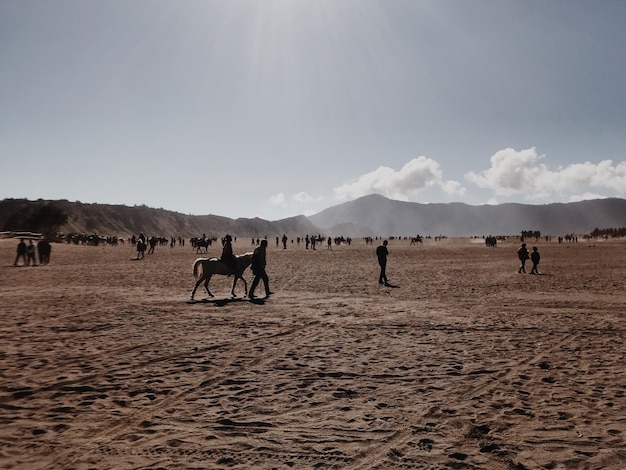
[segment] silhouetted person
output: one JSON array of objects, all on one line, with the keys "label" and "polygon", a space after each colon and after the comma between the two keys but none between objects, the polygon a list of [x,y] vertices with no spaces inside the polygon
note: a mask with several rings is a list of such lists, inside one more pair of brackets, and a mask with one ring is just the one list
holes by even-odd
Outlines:
[{"label": "silhouetted person", "polygon": [[150,247],[148,251],[148,254],[153,254],[154,252],[155,247],[157,243],[157,241],[156,237],[152,236],[149,240],[149,245]]},{"label": "silhouetted person", "polygon": [[223,247],[222,254],[220,260],[226,264],[228,268],[232,270],[233,274],[236,270],[236,260],[235,256],[233,252],[232,243],[232,239],[231,235],[227,234],[223,240]]},{"label": "silhouetted person", "polygon": [[252,260],[251,269],[255,277],[254,278],[249,293],[249,297],[252,301],[255,297],[254,292],[259,283],[260,280],[263,280],[266,297],[270,297],[271,293],[269,287],[269,280],[265,270],[266,262],[266,254],[267,240],[262,240],[260,246],[254,250]]},{"label": "silhouetted person", "polygon": [[288,238],[285,233],[282,238],[283,249],[286,249],[287,245]]},{"label": "silhouetted person", "polygon": [[539,274],[538,271],[538,265],[540,261],[540,255],[538,251],[537,247],[532,247],[533,250],[530,256],[531,260],[533,264],[530,275],[531,274]]},{"label": "silhouetted person", "polygon": [[145,237],[142,239],[140,236],[137,240],[136,245],[137,255],[136,259],[143,259],[145,255],[146,248]]},{"label": "silhouetted person", "polygon": [[17,246],[17,252],[14,264],[14,266],[17,266],[18,261],[21,257],[23,262],[24,267],[26,264],[26,260],[27,246],[24,241],[24,239],[20,239],[20,241]]},{"label": "silhouetted person", "polygon": [[37,248],[39,259],[39,263],[42,265],[46,265],[50,263],[51,246],[50,242],[44,238],[38,242]]},{"label": "silhouetted person", "polygon": [[376,253],[380,267],[379,284],[383,284],[387,286],[389,285],[388,280],[386,274],[386,268],[388,252],[387,246],[389,241],[384,240],[382,244],[377,247]]},{"label": "silhouetted person", "polygon": [[520,247],[517,252],[518,253],[518,257],[521,263],[521,264],[518,270],[518,273],[525,273],[525,264],[526,262],[529,258],[529,252],[527,248],[525,243],[522,243]]},{"label": "silhouetted person", "polygon": [[33,240],[29,240],[29,243],[27,247],[27,263],[25,264],[30,265],[32,261],[32,266],[37,266],[35,254],[36,254],[36,248],[32,241]]}]

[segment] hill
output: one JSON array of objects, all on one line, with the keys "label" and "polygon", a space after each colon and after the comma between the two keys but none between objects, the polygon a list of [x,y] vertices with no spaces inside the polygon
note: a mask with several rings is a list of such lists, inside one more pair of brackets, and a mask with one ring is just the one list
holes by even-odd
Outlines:
[{"label": "hill", "polygon": [[285,234],[292,236],[301,236],[319,233],[319,229],[304,216],[293,217],[275,221],[270,221],[258,218],[241,218],[235,219],[214,215],[188,215],[162,209],[150,208],[146,206],[133,206],[98,204],[88,204],[63,200],[54,201],[15,199],[6,199],[0,202],[0,229],[14,231],[39,230],[35,227],[23,226],[29,224],[14,215],[26,213],[46,204],[50,204],[67,214],[67,222],[60,226],[58,230],[64,233],[95,233],[106,236],[128,237],[142,232],[146,234],[166,237],[175,236],[189,237],[200,236],[204,233],[208,236],[220,237],[227,233],[239,237],[273,237]]},{"label": "hill", "polygon": [[[308,218],[324,232],[334,231],[336,227],[349,227],[344,224],[353,224],[360,227],[360,231],[369,230],[372,235],[390,236],[421,235],[471,236],[478,235],[517,235],[523,230],[539,231],[544,235],[562,235],[570,233],[587,234],[598,228],[617,228],[626,227],[626,200],[615,198],[591,200],[572,203],[558,203],[542,205],[529,205],[510,203],[495,205],[472,206],[462,203],[434,204],[425,204],[392,200],[380,195],[368,195],[355,200],[331,207]],[[349,232],[344,235],[358,236]]]},{"label": "hill", "polygon": [[426,204],[392,200],[379,195],[371,195],[331,207],[309,217],[299,216],[273,221],[257,218],[231,218],[214,215],[189,215],[171,211],[140,206],[89,204],[79,202],[14,199],[6,199],[0,202],[0,230],[23,231],[41,229],[29,226],[28,218],[18,217],[49,204],[67,215],[67,221],[58,228],[62,233],[96,233],[106,236],[126,237],[143,232],[148,235],[193,237],[203,234],[219,237],[227,233],[237,237],[273,237],[285,234],[291,237],[318,234],[334,236],[339,235],[354,237],[374,236],[441,235],[456,237],[491,235],[518,235],[522,230],[539,231],[542,235],[587,234],[597,229],[626,227],[626,200],[616,198],[592,200],[565,204],[559,203],[540,205],[509,204],[473,206],[462,203]]}]

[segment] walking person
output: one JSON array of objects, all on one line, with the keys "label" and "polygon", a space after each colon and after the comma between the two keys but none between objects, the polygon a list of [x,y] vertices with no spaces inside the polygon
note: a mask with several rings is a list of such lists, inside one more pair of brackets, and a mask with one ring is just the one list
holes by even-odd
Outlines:
[{"label": "walking person", "polygon": [[533,247],[532,250],[533,250],[530,256],[531,260],[533,264],[530,274],[539,274],[538,269],[538,265],[540,261],[540,254],[538,251],[537,247]]},{"label": "walking person", "polygon": [[255,277],[254,278],[248,295],[251,301],[255,299],[254,292],[260,281],[263,280],[265,290],[266,298],[270,296],[272,293],[269,288],[269,280],[265,270],[266,262],[266,256],[267,240],[263,239],[261,242],[260,246],[255,249],[253,253],[251,269]]},{"label": "walking person", "polygon": [[24,241],[24,239],[20,239],[20,241],[17,246],[17,252],[16,257],[14,262],[14,266],[16,267],[19,259],[22,258],[23,264],[25,267],[26,265],[26,260],[27,246]]},{"label": "walking person", "polygon": [[524,243],[523,242],[517,252],[518,253],[518,257],[521,263],[521,264],[518,270],[518,273],[526,273],[525,269],[525,265],[526,261],[530,258],[529,254],[529,250],[526,248],[526,244]]},{"label": "walking person", "polygon": [[387,257],[389,253],[387,248],[388,242],[387,240],[384,240],[381,245],[377,246],[376,253],[378,261],[380,267],[379,284],[383,284],[386,286],[390,286],[387,278],[386,271]]}]

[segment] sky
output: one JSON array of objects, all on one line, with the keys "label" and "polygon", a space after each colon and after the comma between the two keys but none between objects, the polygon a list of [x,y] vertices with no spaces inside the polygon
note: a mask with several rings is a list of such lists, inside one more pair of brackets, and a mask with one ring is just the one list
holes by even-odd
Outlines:
[{"label": "sky", "polygon": [[309,214],[374,192],[398,200],[426,203],[462,202],[473,205],[506,203],[542,204],[608,197],[626,197],[626,27],[626,2],[619,0],[379,0],[0,0],[0,198],[55,199],[105,204],[142,205],[190,214],[275,220]]}]

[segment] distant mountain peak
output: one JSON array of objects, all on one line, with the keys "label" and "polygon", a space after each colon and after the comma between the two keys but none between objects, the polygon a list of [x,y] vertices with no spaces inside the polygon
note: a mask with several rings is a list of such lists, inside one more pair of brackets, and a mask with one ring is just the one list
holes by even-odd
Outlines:
[{"label": "distant mountain peak", "polygon": [[461,202],[428,204],[393,200],[379,194],[371,194],[326,209],[309,217],[312,222],[323,230],[339,227],[359,226],[359,233],[366,232],[381,236],[443,235],[452,236],[515,235],[524,230],[540,231],[543,235],[558,235],[571,233],[588,234],[596,228],[617,228],[626,227],[626,200],[617,198],[600,199],[569,203],[558,203],[539,205],[530,205],[515,203],[508,203],[497,205],[472,206]]}]

